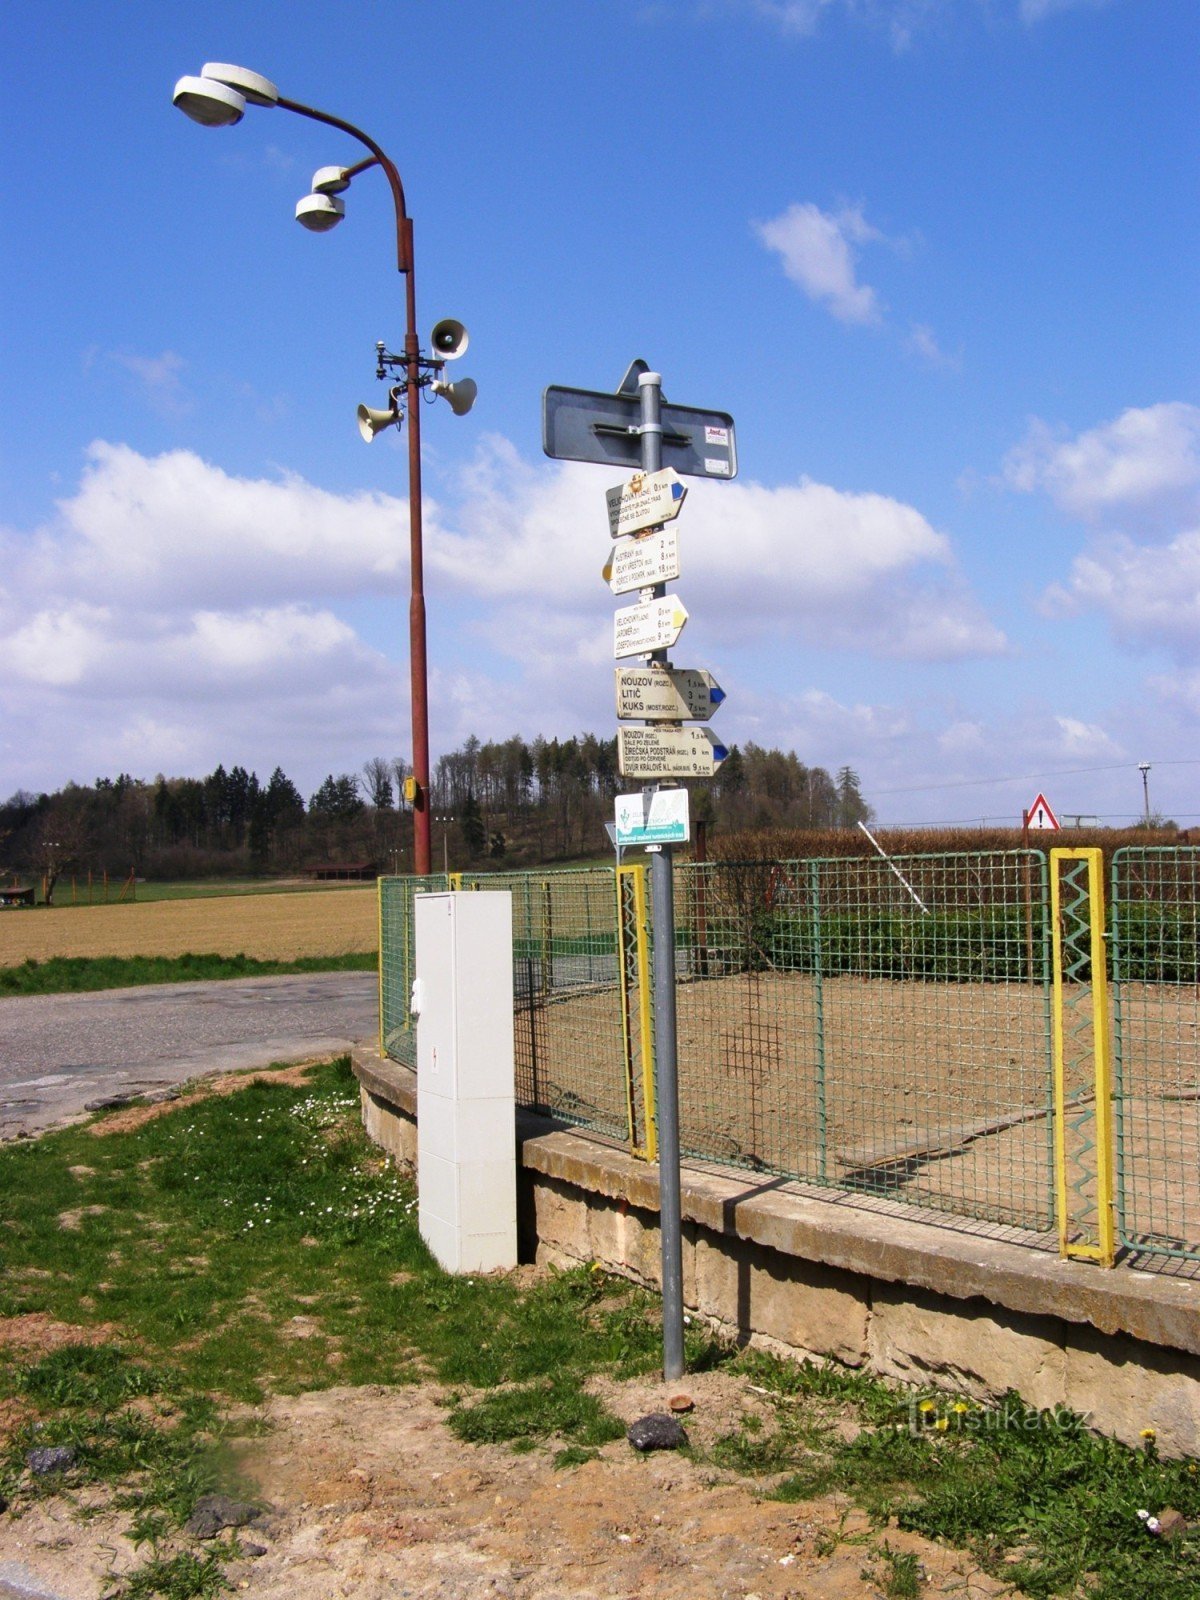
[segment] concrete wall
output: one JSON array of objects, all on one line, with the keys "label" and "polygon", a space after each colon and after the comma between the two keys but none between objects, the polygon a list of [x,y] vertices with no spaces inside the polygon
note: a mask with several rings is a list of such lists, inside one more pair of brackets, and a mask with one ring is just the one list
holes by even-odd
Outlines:
[{"label": "concrete wall", "polygon": [[[1039,1409],[1062,1404],[1086,1416],[1093,1427],[1136,1446],[1144,1428],[1154,1428],[1162,1453],[1200,1455],[1200,1281],[1118,1268],[1110,1271],[1019,1245],[894,1214],[799,1185],[706,1168],[684,1168],[684,1296],[689,1309],[738,1340],[994,1401],[1011,1388]],[[654,1289],[660,1282],[657,1170],[605,1142],[528,1117],[518,1121],[521,1257],[559,1264],[596,1261]],[[415,1079],[412,1073],[361,1050],[354,1054],[367,1133],[403,1163],[415,1162]]]}]

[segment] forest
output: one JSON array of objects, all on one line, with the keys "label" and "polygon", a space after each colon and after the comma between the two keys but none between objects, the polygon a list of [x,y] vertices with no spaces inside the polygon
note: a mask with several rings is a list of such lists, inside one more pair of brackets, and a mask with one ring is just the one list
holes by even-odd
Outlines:
[{"label": "forest", "polygon": [[[253,874],[288,875],[342,866],[373,872],[404,872],[411,867],[412,820],[403,789],[411,770],[404,758],[375,756],[356,772],[330,773],[307,799],[278,765],[265,781],[242,765],[219,766],[205,777],[100,777],[89,785],[72,782],[49,794],[19,790],[0,806],[0,877],[52,887],[64,874],[171,879]],[[430,785],[435,867],[516,867],[605,855],[608,848],[603,822],[611,819],[613,795],[634,785],[617,773],[616,740],[589,735],[482,742],[474,737],[438,760]],[[729,833],[766,828],[823,830],[852,828],[871,817],[854,770],[805,766],[795,754],[750,743],[733,748],[714,779],[692,783],[692,817]]]}]

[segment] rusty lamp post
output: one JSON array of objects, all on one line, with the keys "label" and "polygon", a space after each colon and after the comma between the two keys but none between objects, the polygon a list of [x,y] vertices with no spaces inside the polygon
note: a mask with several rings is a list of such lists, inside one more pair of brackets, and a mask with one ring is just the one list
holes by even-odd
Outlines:
[{"label": "rusty lamp post", "polygon": [[340,197],[358,174],[376,165],[384,174],[392,192],[396,221],[397,266],[405,281],[406,323],[403,355],[389,354],[382,343],[377,344],[377,377],[399,370],[404,380],[390,390],[388,409],[358,408],[358,428],[367,441],[389,425],[401,425],[407,414],[410,529],[410,661],[413,755],[411,793],[414,821],[414,872],[423,876],[432,872],[429,779],[428,686],[423,564],[420,429],[420,390],[426,387],[445,398],[457,416],[468,412],[475,399],[476,387],[470,378],[447,384],[442,376],[445,362],[463,354],[469,340],[462,324],[450,319],[437,323],[431,334],[432,356],[422,355],[416,327],[412,218],[408,215],[400,176],[393,162],[365,132],[340,118],[283,97],[273,83],[258,74],[231,64],[206,62],[199,76],[183,76],[174,87],[173,104],[202,126],[231,126],[240,121],[247,105],[275,106],[337,129],[357,140],[371,154],[354,165],[321,167],[313,177],[312,191],[296,205],[296,220],[313,232],[327,232],[341,221],[346,207]]}]

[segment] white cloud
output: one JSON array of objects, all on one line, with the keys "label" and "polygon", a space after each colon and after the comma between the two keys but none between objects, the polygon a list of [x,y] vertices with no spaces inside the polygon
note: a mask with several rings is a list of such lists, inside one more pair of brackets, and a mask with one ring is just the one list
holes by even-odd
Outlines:
[{"label": "white cloud", "polygon": [[1057,714],[1053,719],[1059,730],[1058,750],[1064,759],[1076,760],[1110,758],[1122,754],[1120,748],[1106,731],[1097,724],[1085,722],[1077,718]]},{"label": "white cloud", "polygon": [[[372,751],[409,749],[407,667],[365,644],[344,604],[407,591],[408,503],[384,494],[335,495],[297,477],[238,478],[183,450],[146,458],[126,445],[98,444],[89,450],[79,488],[61,501],[53,521],[25,536],[0,531],[0,788],[33,787],[105,771],[209,770],[218,760],[268,768],[286,757],[302,785],[358,764]],[[610,549],[601,473],[574,463],[526,462],[507,440],[491,439],[459,481],[455,513],[426,502],[426,568],[437,619],[455,619],[431,671],[435,744],[444,749],[470,732],[569,732],[611,720],[611,618],[616,605],[599,572]],[[710,664],[731,651],[791,665],[790,651],[821,649],[915,661],[958,660],[1003,652],[1006,642],[962,581],[949,539],[913,507],[881,494],[849,493],[807,480],[778,487],[691,481],[681,529],[683,573],[678,587],[692,616],[688,640]],[[837,723],[865,731],[869,712],[827,704],[816,690],[791,702],[794,721],[833,743]]]},{"label": "white cloud", "polygon": [[952,355],[942,350],[932,329],[927,325],[914,323],[905,342],[905,348],[934,368],[945,370],[960,370],[962,363],[961,351]]},{"label": "white cloud", "polygon": [[883,316],[875,289],[858,281],[855,245],[881,239],[882,235],[865,220],[861,207],[846,207],[836,213],[824,213],[813,202],[795,203],[774,219],[753,225],[761,242],[780,256],[787,277],[798,285],[814,302],[824,305],[838,320],[853,324],[880,325]]},{"label": "white cloud", "polygon": [[1065,513],[1097,525],[1151,531],[1200,518],[1200,408],[1183,402],[1166,402],[1143,408],[1129,408],[1113,421],[1070,438],[1058,437],[1045,423],[1035,419],[1024,440],[1009,453],[1004,465],[1004,480],[1017,491],[1044,490]]},{"label": "white cloud", "polygon": [[[401,587],[408,567],[408,502],[383,494],[334,495],[290,474],[276,480],[235,478],[184,449],[146,458],[127,446],[99,442],[89,447],[88,462],[77,494],[59,503],[59,519],[37,542],[45,587],[80,588],[92,598],[126,606],[208,605],[215,607],[276,603],[313,594],[348,595]],[[435,522],[436,505],[426,513]]]},{"label": "white cloud", "polygon": [[1049,615],[1075,614],[1094,609],[1107,618],[1117,638],[1127,644],[1142,647],[1164,646],[1182,659],[1200,658],[1200,530],[1182,534],[1165,546],[1142,546],[1123,536],[1114,536],[1074,561],[1067,583],[1050,587],[1043,601]]},{"label": "white cloud", "polygon": [[183,359],[173,351],[165,351],[157,357],[148,357],[127,351],[114,351],[109,358],[137,379],[154,408],[168,415],[183,415],[191,409],[191,402],[184,392],[181,379],[185,366]]},{"label": "white cloud", "polygon": [[[824,17],[835,9],[887,33],[897,54],[910,48],[923,30],[949,20],[958,12],[979,9],[979,0],[964,5],[964,0],[733,0],[733,4],[748,8],[786,38],[809,38],[817,32]],[[1112,0],[1011,0],[1011,11],[1024,24],[1032,26],[1069,10],[1096,10],[1108,5]]]},{"label": "white cloud", "polygon": [[[779,488],[690,480],[684,518],[681,591],[693,615],[718,639],[737,641],[753,628],[815,645],[925,660],[996,654],[1006,648],[1004,636],[984,615],[959,576],[949,541],[914,508],[881,494],[849,493],[807,480]],[[569,463],[531,468],[504,440],[492,440],[480,456],[456,520],[462,533],[443,528],[426,553],[428,569],[446,586],[501,601],[522,596],[527,620],[538,600],[538,632],[568,626],[594,634],[589,621],[608,612],[599,574],[607,546],[604,507],[593,470]],[[530,627],[514,611],[501,630],[512,651],[533,649]]]},{"label": "white cloud", "polygon": [[1019,13],[1021,20],[1028,24],[1035,24],[1063,11],[1078,9],[1098,9],[1109,4],[1111,0],[1019,0]]}]

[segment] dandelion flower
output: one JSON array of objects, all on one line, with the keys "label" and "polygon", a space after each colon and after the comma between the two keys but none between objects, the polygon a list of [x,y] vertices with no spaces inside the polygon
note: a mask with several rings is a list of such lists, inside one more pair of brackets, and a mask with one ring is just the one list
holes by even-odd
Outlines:
[{"label": "dandelion flower", "polygon": [[949,1419],[943,1416],[938,1418],[933,1426],[939,1431],[947,1431],[949,1426]]},{"label": "dandelion flower", "polygon": [[935,1405],[933,1401],[928,1399],[923,1399],[919,1405],[919,1409],[922,1413],[927,1415],[935,1410]]}]

